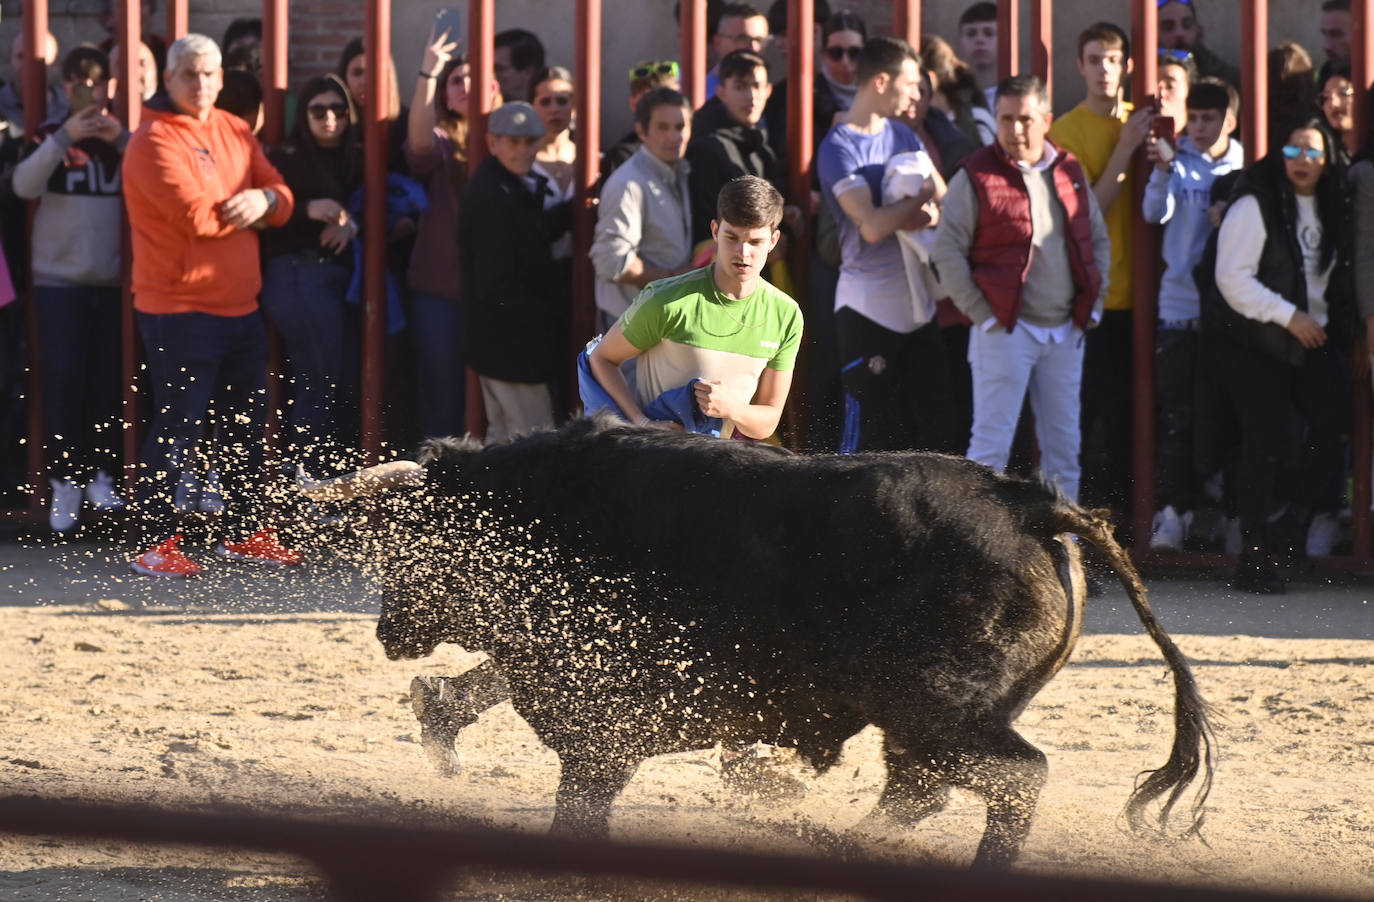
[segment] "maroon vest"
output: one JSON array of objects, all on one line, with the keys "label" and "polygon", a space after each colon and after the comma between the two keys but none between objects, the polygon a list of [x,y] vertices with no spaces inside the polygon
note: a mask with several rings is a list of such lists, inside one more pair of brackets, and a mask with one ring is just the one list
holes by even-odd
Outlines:
[{"label": "maroon vest", "polygon": [[[972,278],[987,299],[998,321],[1010,330],[1015,324],[1021,311],[1025,278],[1030,264],[1032,245],[1032,223],[1029,196],[1020,170],[995,142],[978,150],[963,161],[978,199],[978,221],[970,252]],[[1086,328],[1103,279],[1094,262],[1088,192],[1091,187],[1080,165],[1069,152],[1061,150],[1051,169],[1055,191],[1063,210],[1068,228],[1065,243],[1075,287],[1070,316],[1078,329]]]}]

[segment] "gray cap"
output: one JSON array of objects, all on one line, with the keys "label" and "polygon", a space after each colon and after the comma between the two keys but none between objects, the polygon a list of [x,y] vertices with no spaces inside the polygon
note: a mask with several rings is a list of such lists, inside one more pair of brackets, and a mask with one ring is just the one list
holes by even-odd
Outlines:
[{"label": "gray cap", "polygon": [[535,110],[528,102],[514,101],[502,105],[490,113],[487,130],[489,134],[516,137],[540,138],[544,136],[546,129]]}]

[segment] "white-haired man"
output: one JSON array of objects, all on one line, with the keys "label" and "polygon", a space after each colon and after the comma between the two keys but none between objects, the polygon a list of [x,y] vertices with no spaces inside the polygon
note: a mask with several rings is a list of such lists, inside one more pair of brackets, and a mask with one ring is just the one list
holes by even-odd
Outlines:
[{"label": "white-haired man", "polygon": [[145,105],[143,123],[127,145],[123,167],[126,206],[132,235],[134,305],[145,350],[153,401],[153,420],[142,449],[139,508],[143,553],[131,564],[137,572],[159,576],[193,576],[203,568],[179,550],[172,501],[177,481],[214,397],[230,498],[216,552],[223,557],[268,565],[299,564],[300,555],[282,546],[260,521],[250,520],[245,503],[262,472],[266,398],[267,333],[257,300],[261,285],[257,227],[284,225],[293,211],[293,196],[242,119],[214,107],[222,84],[221,54],[215,42],[203,35],[189,34],[169,47],[165,76],[166,92]]}]

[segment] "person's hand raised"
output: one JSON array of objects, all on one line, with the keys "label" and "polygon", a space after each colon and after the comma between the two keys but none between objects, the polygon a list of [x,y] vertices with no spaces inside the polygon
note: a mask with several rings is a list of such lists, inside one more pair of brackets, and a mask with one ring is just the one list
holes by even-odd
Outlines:
[{"label": "person's hand raised", "polygon": [[449,33],[446,29],[443,34],[435,35],[432,25],[422,58],[420,69],[421,73],[437,75],[453,56],[459,45],[459,41],[449,41]]},{"label": "person's hand raised", "polygon": [[97,106],[90,106],[69,116],[62,128],[74,144],[91,137],[105,137],[102,133],[106,128],[107,121],[113,122],[116,128],[115,135],[118,135],[118,123],[113,120],[108,120]]}]

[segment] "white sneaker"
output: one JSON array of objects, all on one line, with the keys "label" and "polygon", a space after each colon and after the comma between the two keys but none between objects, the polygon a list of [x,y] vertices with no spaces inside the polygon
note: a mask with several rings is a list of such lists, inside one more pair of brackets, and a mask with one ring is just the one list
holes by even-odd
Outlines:
[{"label": "white sneaker", "polygon": [[202,484],[197,506],[201,513],[222,514],[225,509],[220,477],[218,471],[211,469],[206,472],[205,478]]},{"label": "white sneaker", "polygon": [[1191,510],[1180,516],[1172,505],[1168,505],[1154,516],[1152,523],[1152,533],[1150,541],[1151,550],[1181,551],[1192,520]]},{"label": "white sneaker", "polygon": [[1339,519],[1336,514],[1323,512],[1315,515],[1310,524],[1306,539],[1306,553],[1309,558],[1330,556],[1341,532]]},{"label": "white sneaker", "polygon": [[50,478],[49,480],[52,490],[49,515],[50,525],[55,532],[65,533],[75,528],[78,523],[83,500],[83,489],[70,480],[65,479],[61,480]]},{"label": "white sneaker", "polygon": [[125,508],[125,502],[116,491],[113,477],[103,470],[97,472],[96,476],[85,488],[85,498],[94,510],[101,511],[119,510]]}]

